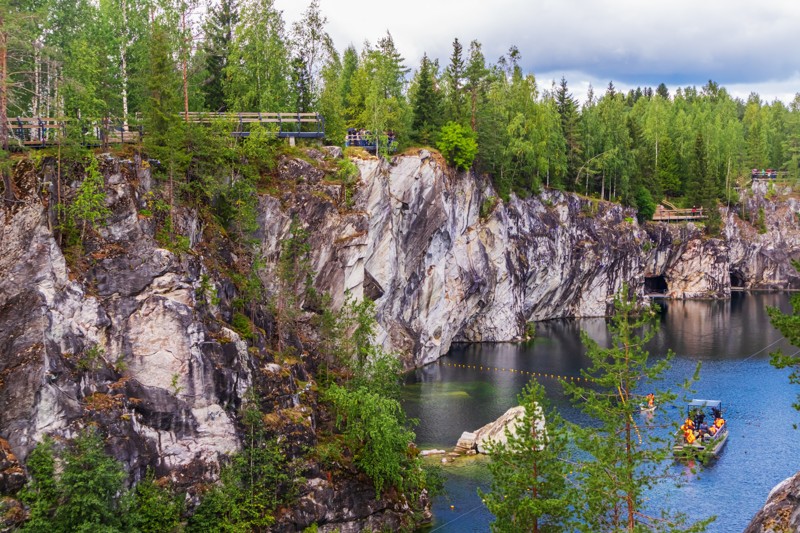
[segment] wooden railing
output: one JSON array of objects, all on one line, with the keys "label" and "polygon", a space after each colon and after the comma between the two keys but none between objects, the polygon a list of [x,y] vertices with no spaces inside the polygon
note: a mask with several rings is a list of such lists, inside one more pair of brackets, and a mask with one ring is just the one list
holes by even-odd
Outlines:
[{"label": "wooden railing", "polygon": [[9,117],[7,124],[10,145],[37,147],[47,146],[55,144],[66,135],[68,129],[74,128],[74,135],[80,138],[82,144],[93,146],[104,146],[110,144],[135,143],[140,141],[142,133],[141,126],[132,126],[119,119],[108,117],[97,120],[58,119],[49,117]]},{"label": "wooden railing", "polygon": [[669,222],[674,221],[695,220],[707,218],[703,213],[703,208],[673,209],[666,209],[658,206],[653,216],[652,220],[657,221],[664,221]]},{"label": "wooden railing", "polygon": [[[145,133],[141,125],[133,125],[121,119],[110,117],[95,120],[61,119],[49,117],[8,117],[7,126],[10,146],[42,147],[53,145],[69,133],[74,137],[78,137],[83,144],[89,146],[105,146],[110,144],[131,143],[138,143]],[[193,112],[186,115],[181,113],[180,118],[185,119],[192,123],[208,123],[219,121],[230,123],[231,134],[237,137],[246,137],[250,135],[251,124],[262,124],[267,132],[282,138],[324,138],[324,119],[319,113],[215,113]],[[140,120],[131,116],[131,123],[139,124]]]},{"label": "wooden railing", "polygon": [[275,134],[279,137],[320,138],[324,137],[324,118],[318,113],[309,112],[303,113],[275,112],[244,112],[240,113],[230,112],[191,112],[179,115],[192,123],[210,123],[216,121],[230,122],[234,125],[232,135],[240,137],[246,137],[250,135],[249,126],[254,124],[268,125],[267,132]]}]

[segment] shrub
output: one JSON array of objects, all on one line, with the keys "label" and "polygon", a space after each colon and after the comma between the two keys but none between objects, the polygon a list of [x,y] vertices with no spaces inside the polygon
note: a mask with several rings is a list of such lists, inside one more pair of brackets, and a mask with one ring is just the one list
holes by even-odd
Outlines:
[{"label": "shrub", "polygon": [[454,122],[449,122],[442,127],[439,136],[437,147],[442,153],[448,163],[459,169],[466,171],[471,167],[478,150],[476,135],[471,129]]}]

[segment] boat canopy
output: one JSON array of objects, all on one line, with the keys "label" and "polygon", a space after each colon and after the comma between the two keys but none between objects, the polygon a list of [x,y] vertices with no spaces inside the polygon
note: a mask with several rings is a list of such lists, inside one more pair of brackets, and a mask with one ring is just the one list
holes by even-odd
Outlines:
[{"label": "boat canopy", "polygon": [[693,399],[686,405],[690,408],[696,407],[699,408],[714,408],[719,409],[721,406],[721,401],[717,400]]}]

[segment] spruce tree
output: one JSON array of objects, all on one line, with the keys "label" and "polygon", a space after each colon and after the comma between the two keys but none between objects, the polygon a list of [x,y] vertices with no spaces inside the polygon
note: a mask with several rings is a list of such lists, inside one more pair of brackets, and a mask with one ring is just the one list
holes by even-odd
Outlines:
[{"label": "spruce tree", "polygon": [[465,67],[462,55],[462,46],[457,38],[452,42],[453,49],[448,66],[447,66],[443,77],[444,81],[446,102],[445,107],[446,120],[466,124],[467,116],[463,89],[463,85],[465,74]]},{"label": "spruce tree", "polygon": [[518,402],[525,410],[525,414],[518,422],[514,430],[506,429],[507,443],[492,443],[489,447],[490,460],[489,471],[492,477],[491,487],[488,493],[478,492],[495,518],[491,526],[493,532],[528,532],[537,533],[565,531],[570,514],[571,504],[568,498],[567,479],[569,471],[568,440],[564,421],[550,405],[540,384],[531,380],[519,395]]},{"label": "spruce tree", "polygon": [[411,104],[413,115],[412,128],[415,142],[425,145],[432,145],[435,141],[435,134],[441,124],[441,96],[436,86],[436,67],[424,53],[421,63],[420,68],[414,81],[414,90]]},{"label": "spruce tree", "polygon": [[204,36],[203,49],[205,53],[206,69],[207,76],[201,87],[204,96],[206,108],[211,111],[222,111],[226,110],[225,93],[225,71],[227,65],[233,33],[233,29],[238,23],[238,3],[234,0],[219,0],[219,2],[211,5],[203,27]]},{"label": "spruce tree", "polygon": [[630,288],[624,285],[614,299],[614,313],[609,324],[611,346],[603,348],[583,331],[581,336],[591,363],[582,373],[585,382],[561,382],[574,405],[593,421],[585,426],[573,428],[578,449],[586,458],[580,462],[574,477],[576,493],[571,497],[577,511],[577,530],[585,532],[610,531],[644,532],[659,531],[703,531],[710,519],[689,525],[682,515],[665,513],[659,517],[649,516],[645,511],[645,491],[666,476],[664,461],[670,452],[671,440],[661,438],[636,422],[644,393],[654,393],[657,406],[664,406],[676,398],[673,393],[656,390],[655,383],[669,367],[673,355],[670,351],[660,360],[652,361],[643,346],[655,335],[656,311],[652,308],[643,308]]},{"label": "spruce tree", "polygon": [[[558,111],[561,121],[561,131],[565,141],[567,168],[566,173],[568,178],[576,176],[581,164],[582,147],[580,137],[578,106],[577,102],[569,91],[567,81],[563,75],[560,82],[555,92],[555,97]],[[567,183],[571,184],[573,180],[568,180]]]}]

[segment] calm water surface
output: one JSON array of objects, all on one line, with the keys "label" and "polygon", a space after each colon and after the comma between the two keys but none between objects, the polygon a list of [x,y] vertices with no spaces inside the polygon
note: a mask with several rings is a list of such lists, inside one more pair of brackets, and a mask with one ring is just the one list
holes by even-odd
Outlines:
[{"label": "calm water surface", "polygon": [[[670,471],[683,481],[680,485],[664,484],[650,491],[648,507],[681,510],[695,520],[716,514],[718,518],[707,531],[714,533],[742,532],[774,486],[800,469],[800,432],[791,426],[800,423],[800,414],[790,408],[798,389],[788,383],[788,372],[776,370],[769,365],[769,352],[781,347],[788,354],[796,351],[770,325],[764,307],[777,306],[788,312],[790,308],[788,295],[735,293],[730,301],[664,301],[660,330],[648,347],[652,357],[660,357],[670,349],[676,354],[671,370],[665,376],[666,389],[691,376],[698,361],[702,363],[699,381],[695,384],[693,397],[722,400],[730,428],[729,442],[718,461],[692,471],[685,465],[671,462]],[[524,344],[492,344],[455,346],[446,357],[411,374],[403,391],[407,414],[421,421],[416,429],[418,444],[423,448],[451,448],[464,430],[474,430],[491,421],[516,404],[516,397],[529,377],[507,371],[482,371],[448,366],[458,364],[501,368],[576,377],[587,362],[578,334],[582,329],[600,343],[608,341],[604,319],[553,320],[538,324],[535,342]],[[482,506],[475,489],[488,489],[489,481],[485,458],[477,457],[445,469],[448,494],[434,501],[434,522],[428,531],[445,532],[488,531],[493,516]],[[555,379],[539,378],[550,398],[568,420],[582,423],[582,415],[568,403]],[[652,422],[670,422],[681,416],[682,408],[668,405]]]}]

